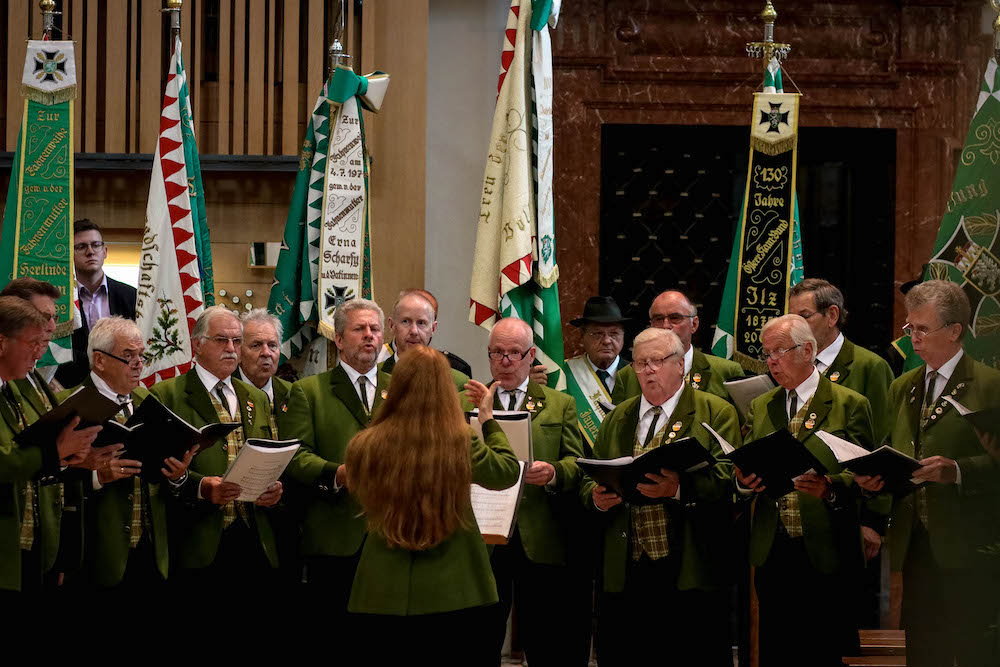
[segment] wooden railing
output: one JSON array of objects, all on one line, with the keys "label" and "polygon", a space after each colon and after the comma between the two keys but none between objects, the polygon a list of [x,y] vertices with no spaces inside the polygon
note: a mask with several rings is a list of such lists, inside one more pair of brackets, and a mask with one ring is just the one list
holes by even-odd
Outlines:
[{"label": "wooden railing", "polygon": [[[322,87],[327,65],[326,52],[340,5],[339,0],[184,0],[182,12],[181,38],[200,153],[226,155],[296,155],[300,149],[306,117]],[[53,38],[75,40],[79,91],[75,111],[75,151],[85,153],[152,153],[155,143],[170,52],[168,19],[161,13],[162,0],[60,0]],[[0,0],[0,22],[7,22],[0,34],[0,52],[5,53],[6,75],[0,85],[0,151],[13,151],[24,106],[19,84],[24,61],[26,40],[41,38],[41,16],[36,0]],[[360,2],[349,0],[345,46],[359,64],[361,52]]]}]

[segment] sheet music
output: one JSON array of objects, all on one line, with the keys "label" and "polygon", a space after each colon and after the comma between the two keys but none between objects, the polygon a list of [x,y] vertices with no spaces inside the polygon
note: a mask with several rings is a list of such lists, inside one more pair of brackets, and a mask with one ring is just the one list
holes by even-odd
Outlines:
[{"label": "sheet music", "polygon": [[941,398],[946,401],[953,405],[960,415],[964,416],[972,413],[973,411],[967,408],[956,400],[951,396],[946,395]]},{"label": "sheet music", "polygon": [[728,455],[735,451],[735,448],[726,440],[714,430],[711,426],[704,422],[702,422],[702,426],[718,441],[724,454]]},{"label": "sheet music", "polygon": [[[526,465],[524,461],[519,461],[519,474],[518,479],[509,489],[499,490],[490,490],[473,483],[471,487],[471,497],[474,514],[480,531],[487,543],[506,543],[506,538],[511,534],[517,508],[523,486],[522,482]],[[499,540],[489,539],[490,536],[503,539]]]},{"label": "sheet music", "polygon": [[771,390],[776,386],[768,375],[764,374],[747,378],[727,381],[723,383],[743,417],[747,418],[752,401],[759,396]]},{"label": "sheet music", "polygon": [[299,442],[283,447],[262,447],[247,443],[242,446],[232,465],[223,478],[223,482],[230,482],[240,485],[241,492],[237,500],[251,502],[256,501],[263,492],[278,479],[299,447]]},{"label": "sheet music", "polygon": [[[510,446],[519,460],[526,462],[529,466],[533,461],[533,454],[531,436],[531,424],[530,413],[526,411],[509,411],[493,410],[494,418],[502,428],[508,440]],[[478,419],[478,409],[466,413],[467,420],[474,429],[478,437],[483,440],[482,426]]]},{"label": "sheet music", "polygon": [[851,442],[833,435],[823,430],[819,430],[814,433],[818,437],[828,446],[835,456],[836,460],[840,463],[853,459],[868,455],[869,451]]}]

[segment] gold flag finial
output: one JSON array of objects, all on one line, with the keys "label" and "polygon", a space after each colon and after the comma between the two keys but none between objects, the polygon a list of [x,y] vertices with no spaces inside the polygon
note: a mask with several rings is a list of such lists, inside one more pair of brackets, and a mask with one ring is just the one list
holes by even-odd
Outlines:
[{"label": "gold flag finial", "polygon": [[166,6],[161,11],[170,15],[171,23],[171,37],[176,38],[180,31],[180,20],[183,1],[181,0],[166,0]]},{"label": "gold flag finial", "polygon": [[763,59],[763,66],[766,70],[772,58],[776,58],[779,62],[787,57],[791,49],[791,45],[787,43],[780,43],[774,42],[774,26],[778,15],[771,0],[767,0],[765,7],[759,16],[764,21],[764,41],[746,43],[746,51],[750,57]]},{"label": "gold flag finial", "polygon": [[54,16],[60,12],[55,12],[56,4],[55,0],[39,0],[39,7],[42,13],[43,19],[43,32],[46,37],[51,39],[51,34],[54,27]]}]

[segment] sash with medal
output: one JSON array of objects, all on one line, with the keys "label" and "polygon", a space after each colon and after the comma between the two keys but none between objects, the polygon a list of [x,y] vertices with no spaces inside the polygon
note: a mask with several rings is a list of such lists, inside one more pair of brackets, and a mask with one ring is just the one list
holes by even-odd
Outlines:
[{"label": "sash with medal", "polygon": [[599,427],[606,413],[600,402],[612,404],[612,400],[605,387],[588,362],[585,354],[571,359],[566,360],[567,376],[567,385],[566,390],[576,401],[580,430],[590,446],[593,447]]}]

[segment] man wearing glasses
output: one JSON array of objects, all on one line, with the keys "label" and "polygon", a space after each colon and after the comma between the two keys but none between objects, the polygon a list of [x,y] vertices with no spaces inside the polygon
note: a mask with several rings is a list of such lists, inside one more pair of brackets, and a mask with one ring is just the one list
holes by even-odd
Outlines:
[{"label": "man wearing glasses", "polygon": [[[984,552],[984,548],[1000,543],[1000,464],[996,457],[997,434],[978,432],[944,397],[949,397],[973,412],[998,405],[1000,401],[1000,373],[966,355],[961,347],[971,319],[970,303],[962,288],[950,281],[932,280],[916,285],[905,297],[907,323],[903,330],[911,337],[914,351],[926,364],[899,377],[890,388],[890,411],[896,418],[889,437],[893,447],[919,460],[923,466],[913,476],[922,482],[915,493],[895,500],[890,531],[890,556],[893,570],[903,572],[902,626],[906,630],[908,663],[917,667],[947,665],[997,665],[995,628],[1000,600],[1000,568],[996,556]],[[881,478],[858,477],[858,484],[870,492],[882,490]]]},{"label": "man wearing glasses", "polygon": [[802,316],[808,323],[817,343],[816,368],[831,381],[854,390],[866,397],[870,401],[875,427],[875,444],[881,444],[888,434],[892,419],[888,406],[888,389],[894,378],[890,365],[877,354],[856,345],[845,337],[841,330],[847,322],[848,313],[845,307],[843,294],[838,288],[825,280],[810,278],[799,283],[790,289],[788,312]]},{"label": "man wearing glasses", "polygon": [[203,595],[205,591],[236,592],[250,581],[258,581],[265,591],[274,581],[272,570],[278,566],[274,536],[266,509],[276,504],[282,495],[282,484],[277,482],[266,490],[255,503],[237,501],[241,488],[221,479],[247,438],[272,438],[270,405],[266,393],[231,376],[239,365],[243,331],[240,318],[224,306],[218,305],[203,310],[192,329],[191,334],[196,365],[185,374],[155,384],[149,392],[181,418],[198,428],[210,423],[241,423],[219,444],[215,444],[200,452],[190,465],[187,480],[180,489],[178,502],[168,508],[177,514],[170,519],[172,549],[177,555],[177,569],[172,572],[189,592]]},{"label": "man wearing glasses", "polygon": [[90,368],[86,353],[89,330],[101,318],[116,315],[132,320],[136,319],[136,304],[137,292],[135,288],[106,276],[103,267],[108,254],[100,227],[88,218],[74,221],[74,263],[79,299],[82,326],[74,331],[72,337],[73,361],[60,366],[55,378],[65,387],[77,386],[88,375]]},{"label": "man wearing glasses", "polygon": [[[683,344],[684,378],[693,388],[708,392],[731,402],[730,395],[723,385],[725,381],[744,376],[743,368],[737,363],[704,353],[692,346],[692,337],[699,327],[697,309],[683,292],[670,289],[657,296],[649,309],[650,327],[673,331]],[[632,366],[626,366],[618,372],[613,396],[615,405],[641,392],[639,380]]]},{"label": "man wearing glasses", "polygon": [[[584,476],[580,489],[582,503],[602,514],[589,516],[602,529],[603,575],[598,604],[597,651],[601,667],[672,663],[680,665],[732,666],[728,611],[729,530],[732,505],[731,464],[722,462],[694,473],[662,469],[636,488],[654,504],[626,506],[618,494]],[[716,396],[696,390],[684,382],[683,345],[675,333],[651,327],[635,337],[632,364],[641,383],[641,395],[623,401],[603,420],[595,446],[595,457],[605,459],[639,455],[690,436],[721,460],[722,448],[703,425],[707,424],[735,447],[741,442],[736,408]]]},{"label": "man wearing glasses", "polygon": [[[517,519],[517,526],[508,544],[496,547],[491,558],[502,614],[497,627],[498,648],[503,644],[507,619],[513,599],[517,599],[518,629],[529,664],[540,666],[570,664],[578,657],[577,664],[586,664],[587,634],[573,605],[582,582],[575,578],[576,570],[568,566],[567,540],[569,527],[577,525],[574,514],[579,506],[574,502],[580,475],[576,461],[583,453],[575,400],[570,396],[539,385],[529,379],[529,371],[535,356],[532,328],[517,318],[502,318],[491,330],[488,350],[493,381],[501,385],[496,392],[494,409],[527,411],[531,413],[533,462],[525,471],[525,488]],[[480,382],[470,381],[467,392],[472,404],[479,404],[488,390]]]},{"label": "man wearing glasses", "polygon": [[[173,457],[165,459],[158,475],[140,480],[141,462],[127,455],[119,456],[120,445],[101,448],[114,451],[115,457],[97,468],[88,482],[88,498],[85,527],[84,573],[79,588],[95,592],[113,592],[123,595],[154,592],[168,577],[168,544],[165,497],[168,487],[176,494],[187,480],[187,468],[196,450],[192,449],[180,460]],[[143,367],[144,341],[136,322],[116,316],[103,318],[92,327],[88,343],[91,372],[82,384],[96,388],[103,396],[123,406],[114,419],[124,424],[150,392],[138,383]],[[59,395],[61,399],[74,392],[74,388]]]},{"label": "man wearing glasses", "polygon": [[795,480],[795,490],[776,500],[759,493],[766,488],[761,479],[734,469],[740,494],[754,503],[749,548],[759,606],[760,664],[775,667],[802,665],[803,655],[809,655],[808,664],[823,667],[841,665],[841,656],[858,654],[857,614],[854,609],[859,597],[859,578],[863,566],[859,500],[852,474],[843,471],[833,453],[816,434],[823,431],[868,448],[873,441],[872,418],[868,400],[856,392],[836,384],[820,374],[814,365],[817,345],[806,320],[791,313],[768,321],[761,330],[763,360],[779,386],[752,400],[746,444],[769,435],[779,429],[786,429],[828,469],[826,474],[805,473]]}]

